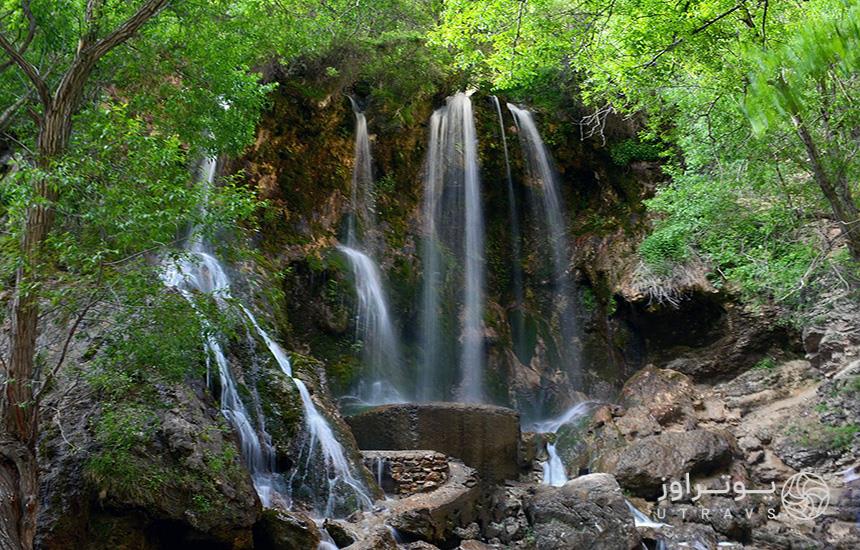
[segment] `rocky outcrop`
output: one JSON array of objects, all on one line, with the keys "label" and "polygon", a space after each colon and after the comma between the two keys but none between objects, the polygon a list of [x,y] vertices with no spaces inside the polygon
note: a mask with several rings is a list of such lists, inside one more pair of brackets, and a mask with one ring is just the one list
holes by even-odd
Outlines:
[{"label": "rocky outcrop", "polygon": [[729,464],[732,458],[733,442],[728,434],[699,429],[686,432],[671,432],[646,437],[637,440],[622,449],[618,454],[613,465],[610,459],[605,459],[601,467],[613,472],[622,486],[640,496],[647,497],[654,497],[660,494],[660,489],[665,479],[679,479],[688,473],[693,474],[706,473]]},{"label": "rocky outcrop", "polygon": [[430,403],[426,404],[397,404],[380,406],[347,418],[360,448],[366,450],[430,449],[460,459],[470,467],[475,468],[483,481],[492,482],[516,478],[520,473],[519,450],[520,431],[519,424],[519,414],[513,410],[495,406],[451,403]]},{"label": "rocky outcrop", "polygon": [[541,486],[527,503],[527,513],[533,524],[536,547],[543,549],[595,549],[615,550],[639,548],[641,544],[639,535],[634,526],[633,518],[626,504],[619,485],[610,474],[591,474],[571,480],[561,487]]},{"label": "rocky outcrop", "polygon": [[806,357],[815,368],[828,375],[833,375],[846,365],[860,357],[860,305],[853,299],[836,292],[823,296],[822,302],[811,317],[817,321],[804,327],[803,332],[803,343],[806,353]]},{"label": "rocky outcrop", "polygon": [[[664,531],[642,528],[646,540],[660,540],[669,548],[695,547],[716,548],[719,542],[736,541],[764,548],[807,548],[827,547],[850,548],[858,538],[854,515],[844,513],[851,498],[857,452],[860,437],[853,422],[854,390],[859,374],[853,362],[843,363],[826,379],[806,360],[769,363],[710,386],[695,384],[690,377],[674,371],[649,367],[633,376],[622,389],[618,405],[602,405],[576,423],[558,430],[557,448],[571,471],[585,467],[614,474],[623,490],[646,498],[636,505],[660,521],[673,525]],[[798,522],[781,511],[780,497],[752,496],[736,501],[736,495],[709,494],[693,501],[690,494],[675,501],[658,501],[663,481],[682,480],[689,472],[692,485],[719,491],[729,482],[755,488],[776,487],[777,494],[788,478],[802,470],[820,474],[832,491],[832,505],[814,522]]]},{"label": "rocky outcrop", "polygon": [[[129,541],[139,541],[140,548],[156,548],[181,545],[193,541],[206,541],[214,547],[249,548],[253,545],[252,529],[260,512],[260,504],[233,437],[220,414],[199,385],[179,385],[161,389],[162,407],[141,402],[99,406],[95,395],[85,383],[79,383],[67,392],[53,396],[58,407],[53,426],[46,426],[41,446],[43,474],[37,545],[43,549],[90,548],[114,548]],[[125,448],[127,435],[138,443]]]}]

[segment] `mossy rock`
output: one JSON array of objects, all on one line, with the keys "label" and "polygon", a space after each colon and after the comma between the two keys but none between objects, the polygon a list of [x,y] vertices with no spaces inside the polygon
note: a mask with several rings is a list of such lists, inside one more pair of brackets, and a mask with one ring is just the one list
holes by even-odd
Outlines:
[{"label": "mossy rock", "polygon": [[187,385],[177,385],[161,391],[159,404],[131,400],[107,405],[90,423],[98,448],[87,460],[84,471],[86,482],[92,484],[101,509],[120,511],[130,509],[144,510],[152,521],[176,522],[217,541],[246,541],[236,546],[241,547],[250,545],[250,530],[260,510],[260,504],[247,470],[244,466],[232,431],[220,413]]}]

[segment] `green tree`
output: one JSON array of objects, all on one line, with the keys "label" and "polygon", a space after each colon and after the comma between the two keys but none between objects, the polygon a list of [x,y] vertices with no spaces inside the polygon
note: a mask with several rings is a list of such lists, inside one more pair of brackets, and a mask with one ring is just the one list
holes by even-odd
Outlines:
[{"label": "green tree", "polygon": [[51,86],[44,76],[48,69],[40,70],[26,57],[39,26],[29,1],[22,2],[20,12],[27,21],[27,33],[18,46],[4,35],[0,35],[0,45],[16,67],[27,79],[30,87],[22,96],[35,95],[42,112],[31,111],[38,127],[35,155],[35,165],[44,172],[33,180],[33,203],[27,207],[10,312],[9,360],[5,367],[4,393],[2,404],[3,430],[0,445],[4,458],[0,475],[3,493],[15,497],[4,499],[0,529],[0,538],[6,548],[30,548],[35,533],[36,501],[38,490],[38,475],[35,451],[38,423],[37,409],[34,405],[33,381],[39,306],[36,292],[37,270],[44,243],[54,223],[55,212],[53,207],[60,190],[58,183],[47,173],[58,159],[67,152],[72,129],[73,115],[79,105],[89,79],[99,60],[132,37],[148,21],[165,7],[167,0],[149,0],[117,25],[104,12],[101,2],[94,0],[87,3],[84,13],[84,27],[75,52],[62,71],[58,84]]},{"label": "green tree", "polygon": [[[643,138],[659,138],[683,154],[665,166],[672,179],[650,204],[661,215],[656,232],[644,246],[645,259],[677,261],[701,256],[717,268],[717,273],[768,298],[791,296],[835,257],[827,251],[842,241],[857,264],[860,232],[857,207],[856,96],[857,7],[851,1],[825,0],[791,3],[695,0],[678,4],[661,0],[615,0],[611,2],[584,0],[480,0],[447,3],[441,24],[433,36],[454,50],[461,66],[470,68],[478,81],[488,79],[498,88],[529,91],[546,72],[574,71],[584,100],[596,109],[590,119],[599,129],[601,120],[615,111],[645,113],[648,122]],[[816,228],[832,219],[842,229],[838,241],[818,236]],[[522,66],[514,62],[522,44],[529,44]]]}]

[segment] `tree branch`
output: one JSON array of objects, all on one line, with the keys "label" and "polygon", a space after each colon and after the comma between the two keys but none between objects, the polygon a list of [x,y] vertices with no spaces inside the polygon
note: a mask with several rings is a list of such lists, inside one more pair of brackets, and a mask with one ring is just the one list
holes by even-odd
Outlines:
[{"label": "tree branch", "polygon": [[51,105],[51,95],[46,83],[40,76],[37,69],[25,59],[21,53],[10,43],[2,33],[0,33],[0,46],[9,56],[14,63],[23,71],[35,88],[38,93],[40,99],[46,108]]},{"label": "tree branch", "polygon": [[81,323],[85,318],[90,309],[98,302],[98,295],[100,291],[98,286],[102,278],[100,273],[97,287],[89,298],[87,303],[84,308],[80,311],[68,332],[63,345],[60,356],[52,369],[45,378],[38,391],[34,396],[34,400],[37,404],[52,379],[56,376],[63,364],[68,353],[69,346]]},{"label": "tree branch", "polygon": [[[707,21],[689,33],[691,36],[698,34],[744,6],[744,3],[739,3],[732,8],[712,19]],[[673,42],[655,54],[653,58],[641,66],[644,68],[654,66],[661,56],[673,50],[679,45],[684,42],[685,38],[683,37],[673,37]]]},{"label": "tree branch", "polygon": [[520,4],[517,17],[517,22],[516,31],[512,46],[512,50],[510,64],[510,76],[513,77],[515,59],[517,55],[517,49],[520,38],[522,22],[524,10],[528,0],[520,0]]},{"label": "tree branch", "polygon": [[89,50],[88,54],[93,56],[94,60],[98,60],[112,49],[126,41],[130,38],[150,19],[159,13],[171,0],[147,0],[137,11],[116,29],[105,37],[94,44]]},{"label": "tree branch", "polygon": [[[20,55],[23,55],[27,50],[35,35],[36,29],[36,20],[30,8],[30,0],[22,0],[21,4],[22,10],[28,22],[28,27],[27,34],[21,46],[17,50]],[[6,62],[0,65],[0,72],[2,72],[14,63],[13,59]]]},{"label": "tree branch", "polygon": [[97,18],[98,0],[89,0],[87,7],[88,28],[79,45],[79,49],[71,65],[64,75],[57,89],[54,102],[57,110],[70,114],[78,101],[88,78],[98,60],[114,48],[128,40],[150,19],[157,15],[171,0],[148,0],[131,16],[113,31],[103,38],[89,45],[86,43],[91,39],[95,39],[91,35],[94,23]]},{"label": "tree branch", "polygon": [[11,105],[0,114],[0,132],[4,131],[14,115],[30,98],[34,89],[30,88]]}]

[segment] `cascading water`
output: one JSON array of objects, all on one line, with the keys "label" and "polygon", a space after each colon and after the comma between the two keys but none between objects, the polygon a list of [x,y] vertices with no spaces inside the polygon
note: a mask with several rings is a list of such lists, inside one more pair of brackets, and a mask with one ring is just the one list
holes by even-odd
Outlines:
[{"label": "cascading water", "polygon": [[[249,470],[256,490],[264,506],[271,506],[275,497],[276,485],[284,490],[283,479],[274,472],[274,450],[271,446],[262,424],[255,428],[241,399],[229,363],[217,338],[211,333],[203,336],[207,352],[207,366],[213,357],[217,368],[221,387],[220,404],[222,413],[238,434],[243,457]],[[230,285],[228,277],[217,259],[205,250],[202,240],[193,236],[187,244],[188,256],[177,262],[169,263],[162,274],[162,280],[166,286],[175,288],[194,306],[193,291],[212,295],[220,308],[228,307],[227,301],[230,297]],[[206,159],[202,167],[204,185],[209,186],[213,183],[216,167],[216,159]]]},{"label": "cascading water", "polygon": [[424,236],[422,246],[423,284],[422,295],[422,367],[419,378],[419,386],[416,393],[419,399],[426,401],[443,398],[443,394],[439,391],[442,380],[440,374],[440,348],[441,338],[440,321],[441,253],[436,231],[437,205],[442,184],[442,145],[446,121],[442,116],[441,110],[437,110],[431,116],[428,148],[424,178],[422,214]]},{"label": "cascading water", "polygon": [[401,358],[398,342],[390,316],[379,270],[371,258],[357,249],[343,246],[337,247],[348,259],[354,275],[357,298],[356,328],[359,340],[364,344],[363,352],[366,364],[371,368],[370,380],[363,380],[358,389],[358,397],[364,402],[374,404],[404,402],[403,398],[396,388],[401,387],[399,369]]},{"label": "cascading water", "polygon": [[634,523],[636,527],[659,529],[667,526],[667,524],[655,521],[637,508],[629,501],[625,500],[627,506],[634,518]]},{"label": "cascading water", "polygon": [[[594,402],[586,401],[577,404],[560,416],[556,418],[536,423],[532,428],[535,433],[549,433],[556,434],[561,427],[574,422],[587,415],[592,409]],[[568,480],[566,469],[556,449],[557,442],[547,444],[548,459],[544,462],[542,483],[546,485],[563,486]]]},{"label": "cascading water", "polygon": [[548,459],[543,465],[543,483],[548,485],[557,486],[562,486],[568,481],[565,467],[557,451],[555,443],[547,444]]},{"label": "cascading water", "polygon": [[503,116],[498,98],[494,94],[492,98],[499,122],[499,129],[503,147],[506,172],[507,192],[509,209],[512,271],[512,282],[515,305],[515,309],[511,317],[511,321],[514,350],[518,357],[526,356],[525,331],[525,318],[522,310],[524,302],[524,288],[521,258],[521,246],[520,241],[521,237],[518,207],[511,169],[508,147]]},{"label": "cascading water", "polygon": [[440,317],[442,313],[441,288],[446,277],[442,259],[445,254],[453,255],[462,270],[462,287],[458,297],[460,302],[459,349],[460,383],[458,398],[463,401],[478,402],[483,401],[483,307],[485,274],[484,263],[484,226],[477,154],[477,140],[471,102],[467,94],[459,93],[447,99],[447,104],[432,115],[424,188],[423,218],[424,222],[424,292],[423,331],[424,370],[420,395],[425,399],[439,397],[439,381],[445,379],[440,374],[442,359],[438,349],[442,341]]},{"label": "cascading water", "polygon": [[507,106],[513,116],[518,128],[520,140],[526,163],[527,173],[533,187],[539,190],[542,197],[543,217],[546,221],[547,236],[551,250],[555,301],[558,305],[559,343],[560,357],[575,387],[582,388],[582,376],[577,343],[578,335],[571,278],[568,271],[570,250],[565,221],[562,211],[560,191],[552,159],[541,138],[532,115],[529,111],[508,103]]},{"label": "cascading water", "polygon": [[[328,422],[316,407],[303,381],[293,377],[288,356],[281,346],[263,329],[250,309],[240,302],[239,307],[265,344],[285,375],[293,381],[301,397],[308,439],[304,450],[305,458],[304,466],[305,474],[313,469],[324,474],[328,482],[323,506],[317,506],[317,512],[327,517],[335,513],[339,494],[351,509],[371,507],[372,501],[365,486],[352,471],[343,448],[336,438]],[[276,472],[274,451],[265,432],[261,417],[259,429],[254,428],[240,396],[228,361],[216,336],[210,334],[205,337],[205,345],[218,367],[221,389],[221,411],[238,433],[243,455],[263,505],[268,507],[274,505],[278,497],[285,498],[279,504],[289,506],[290,487],[299,469],[295,470],[289,484]],[[165,284],[178,290],[194,305],[193,291],[212,295],[222,310],[229,308],[232,300],[230,282],[220,262],[205,250],[202,240],[193,236],[188,243],[186,257],[167,265],[162,277]],[[211,185],[215,175],[215,161],[210,159],[204,167],[206,176],[205,185]]]},{"label": "cascading water", "polygon": [[[355,161],[353,170],[351,200],[351,211],[347,233],[347,246],[337,246],[349,262],[354,278],[357,297],[356,322],[357,339],[363,346],[364,363],[371,368],[369,376],[365,376],[357,389],[358,398],[369,404],[404,402],[400,390],[402,383],[400,379],[401,353],[389,309],[381,275],[376,263],[371,256],[376,238],[373,201],[374,196],[370,146],[365,115],[359,109],[355,101],[350,97],[356,119]],[[359,237],[356,219],[361,221],[364,239]]]}]

